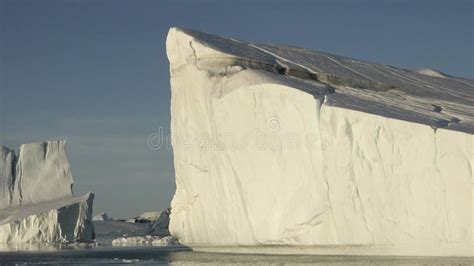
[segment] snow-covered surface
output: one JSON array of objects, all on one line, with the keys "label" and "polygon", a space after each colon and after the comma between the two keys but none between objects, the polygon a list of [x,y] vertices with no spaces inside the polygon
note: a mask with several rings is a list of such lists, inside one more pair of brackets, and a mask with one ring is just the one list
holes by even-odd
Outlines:
[{"label": "snow-covered surface", "polygon": [[105,213],[100,213],[98,214],[93,217],[93,221],[108,221],[113,219],[111,218]]},{"label": "snow-covered surface", "polygon": [[170,232],[186,245],[285,245],[388,246],[392,252],[373,249],[373,253],[400,254],[472,255],[473,209],[473,184],[474,80],[446,76],[442,78],[302,49],[271,45],[253,44],[194,31],[172,28],[168,34],[167,51],[170,64],[172,94],[171,107],[172,122],[171,128],[177,188],[172,203]]},{"label": "snow-covered surface", "polygon": [[[319,97],[324,94],[326,105],[341,107],[429,125],[438,128],[445,128],[474,133],[474,80],[455,77],[445,77],[441,78],[426,74],[427,70],[422,70],[422,74],[385,65],[375,64],[300,48],[262,44],[253,44],[191,30],[171,28],[167,49],[173,73],[190,63],[195,64],[197,68],[205,69],[213,75],[236,73],[243,69],[251,69],[285,76],[289,81],[295,78],[308,86],[301,86],[300,90],[305,90]],[[442,112],[433,112],[433,104],[442,107]],[[318,86],[314,87],[315,81],[325,84],[322,88]],[[428,72],[435,73],[434,69]],[[177,39],[178,35],[183,37]],[[229,90],[224,88],[224,92]]]},{"label": "snow-covered surface", "polygon": [[0,203],[0,243],[50,243],[84,241],[92,241],[94,236],[94,228],[92,222],[92,204],[94,195],[90,193],[80,197],[74,197],[72,191],[73,180],[65,153],[65,141],[51,141],[21,145],[18,156],[7,148],[1,146],[0,163]]},{"label": "snow-covered surface", "polygon": [[145,236],[123,237],[114,239],[112,242],[112,245],[117,246],[125,246],[142,245],[165,246],[175,246],[179,245],[179,243],[174,237],[170,236],[165,236],[163,237],[147,235]]},{"label": "snow-covered surface", "polygon": [[433,77],[444,78],[448,77],[447,76],[447,75],[439,71],[432,69],[418,69],[414,71],[416,73]]}]

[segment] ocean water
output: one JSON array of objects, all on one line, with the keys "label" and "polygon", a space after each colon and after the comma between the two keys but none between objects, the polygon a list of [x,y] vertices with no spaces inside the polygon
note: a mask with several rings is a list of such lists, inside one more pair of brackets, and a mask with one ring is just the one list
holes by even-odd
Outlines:
[{"label": "ocean water", "polygon": [[26,265],[30,264],[53,265],[121,265],[125,264],[142,265],[474,265],[473,258],[449,257],[408,257],[386,256],[356,256],[326,255],[310,255],[244,254],[213,252],[199,252],[193,251],[188,248],[178,248],[143,246],[135,247],[82,247],[58,248],[45,246],[40,248],[32,247],[7,251],[4,247],[0,253],[0,265]]}]

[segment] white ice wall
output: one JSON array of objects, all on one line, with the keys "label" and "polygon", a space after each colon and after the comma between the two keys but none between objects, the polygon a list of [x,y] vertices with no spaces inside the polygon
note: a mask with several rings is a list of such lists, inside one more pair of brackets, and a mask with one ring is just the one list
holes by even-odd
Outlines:
[{"label": "white ice wall", "polygon": [[9,206],[12,200],[13,190],[13,177],[14,165],[15,157],[14,152],[0,145],[0,209],[5,208]]},{"label": "white ice wall", "polygon": [[[223,56],[186,33],[172,29],[168,35],[167,50],[170,63],[172,98],[171,105],[172,123],[171,127],[177,187],[172,203],[170,230],[183,244],[198,245],[249,245],[272,244],[307,245],[389,245],[399,249],[400,254],[417,254],[446,252],[451,255],[472,255],[472,246],[473,134],[441,129],[436,131],[430,126],[328,105],[321,94],[327,89],[325,84],[270,73],[256,69],[248,69],[216,61]],[[198,64],[212,57],[213,65]],[[201,58],[195,54],[207,54]]]},{"label": "white ice wall", "polygon": [[13,205],[22,205],[58,199],[65,197],[72,196],[72,189],[73,181],[68,161],[65,152],[66,141],[51,141],[49,142],[43,142],[27,144],[22,145],[19,150],[18,161],[16,169],[16,180],[13,198]]},{"label": "white ice wall", "polygon": [[0,208],[20,206],[69,197],[73,196],[72,189],[73,181],[68,161],[65,152],[66,141],[59,141],[40,142],[21,145],[17,155],[12,151],[0,145],[1,152],[0,157],[1,161],[0,172]]},{"label": "white ice wall", "polygon": [[[91,242],[94,238],[94,228],[92,222],[92,204],[94,195],[91,192],[81,197],[66,199],[59,201],[36,205],[26,209],[8,210],[12,215],[9,217],[3,217],[0,213],[0,243],[57,243],[80,242]],[[2,218],[9,221],[2,221]]]}]

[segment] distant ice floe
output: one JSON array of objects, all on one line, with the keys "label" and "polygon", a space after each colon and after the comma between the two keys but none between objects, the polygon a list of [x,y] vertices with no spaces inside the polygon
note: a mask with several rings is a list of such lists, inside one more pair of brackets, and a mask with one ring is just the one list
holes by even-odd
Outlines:
[{"label": "distant ice floe", "polygon": [[112,218],[107,215],[107,213],[100,213],[98,214],[93,217],[93,221],[109,221],[113,220]]},{"label": "distant ice floe", "polygon": [[115,246],[145,245],[158,246],[178,246],[180,245],[177,239],[171,236],[163,236],[165,237],[147,235],[145,236],[141,236],[123,237],[117,238],[112,241],[112,245]]},{"label": "distant ice floe", "polygon": [[104,215],[100,214],[96,215],[97,218],[94,222],[97,237],[129,236],[143,236],[147,235],[160,236],[166,236],[170,235],[168,230],[170,209],[167,209],[162,211],[152,211],[143,213],[131,219],[125,220],[111,220],[113,219],[102,220]]}]

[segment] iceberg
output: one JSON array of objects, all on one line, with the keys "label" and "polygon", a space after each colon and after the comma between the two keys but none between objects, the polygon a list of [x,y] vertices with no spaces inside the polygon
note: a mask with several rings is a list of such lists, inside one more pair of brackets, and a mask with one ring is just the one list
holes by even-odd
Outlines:
[{"label": "iceberg", "polygon": [[109,221],[114,220],[108,216],[107,213],[98,213],[100,214],[95,215],[92,220],[95,221]]},{"label": "iceberg", "polygon": [[165,235],[169,235],[168,226],[169,228],[169,216],[170,212],[169,208],[162,211],[157,211],[147,212],[143,213],[136,217],[127,221],[137,223],[148,223],[150,226],[147,234],[157,236],[155,235],[161,236]]},{"label": "iceberg", "polygon": [[474,80],[455,77],[433,70],[412,71],[299,48],[278,45],[256,44],[186,29],[170,28],[166,43],[167,54],[170,63],[171,101],[171,133],[176,179],[176,191],[172,201],[169,230],[183,244],[194,246],[248,246],[271,245],[347,247],[352,246],[384,246],[390,249],[374,249],[375,254],[451,255],[472,256],[473,217],[474,115]]},{"label": "iceberg", "polygon": [[109,220],[99,221],[95,220],[97,221],[93,221],[94,225],[95,233],[98,241],[100,237],[101,238],[107,238],[119,236],[142,236],[147,234],[150,229],[150,224],[146,223],[132,223],[124,221]]},{"label": "iceberg", "polygon": [[150,226],[150,231],[149,229],[148,234],[152,235],[156,235],[160,236],[164,235],[168,235],[170,234],[168,229],[169,227],[169,220],[170,210],[169,208],[167,209],[156,213],[155,219],[152,222]]},{"label": "iceberg", "polygon": [[127,220],[127,222],[134,223],[152,223],[161,217],[163,213],[162,211],[151,211],[149,212],[145,212],[133,218]]},{"label": "iceberg", "polygon": [[145,212],[133,218],[126,220],[114,220],[105,213],[97,214],[93,219],[96,236],[102,238],[109,238],[113,236],[144,236],[148,235],[153,236],[169,236],[168,226],[169,220],[169,209],[161,211],[153,211]]},{"label": "iceberg", "polygon": [[115,246],[134,246],[140,245],[163,246],[180,246],[179,242],[174,238],[171,236],[157,236],[148,235],[144,236],[122,237],[112,240],[112,245]]},{"label": "iceberg", "polygon": [[92,241],[94,237],[94,228],[92,222],[92,206],[94,195],[90,193],[79,197],[75,197],[72,190],[73,180],[65,152],[66,141],[52,141],[27,144],[22,145],[17,157],[14,152],[0,145],[0,243],[53,243],[86,242]]},{"label": "iceberg", "polygon": [[167,215],[167,210],[163,210],[165,211],[153,211],[145,212],[134,218],[139,221],[143,221],[151,223],[160,219],[163,219],[160,217]]}]

